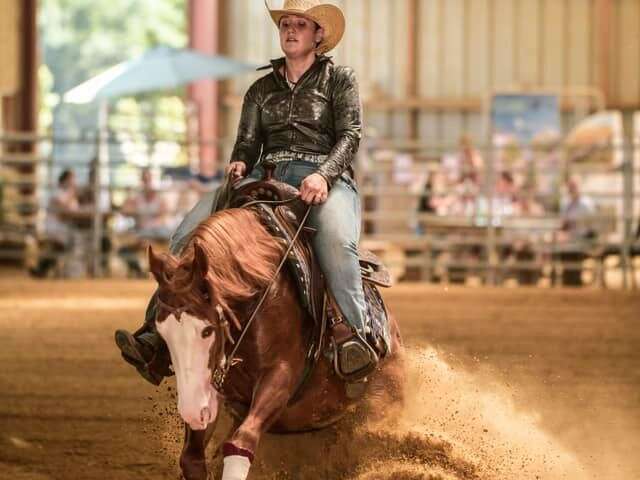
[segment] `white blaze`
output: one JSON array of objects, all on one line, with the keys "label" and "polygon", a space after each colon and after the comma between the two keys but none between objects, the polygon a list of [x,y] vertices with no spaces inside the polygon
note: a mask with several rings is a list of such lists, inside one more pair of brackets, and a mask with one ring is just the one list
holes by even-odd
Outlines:
[{"label": "white blaze", "polygon": [[194,430],[203,430],[216,419],[218,406],[217,401],[217,393],[211,384],[212,371],[209,367],[209,360],[210,350],[215,340],[215,332],[206,338],[202,338],[202,331],[209,325],[204,321],[183,312],[178,322],[173,314],[161,322],[156,322],[157,330],[168,345],[177,381],[178,397],[178,410],[183,420]]}]

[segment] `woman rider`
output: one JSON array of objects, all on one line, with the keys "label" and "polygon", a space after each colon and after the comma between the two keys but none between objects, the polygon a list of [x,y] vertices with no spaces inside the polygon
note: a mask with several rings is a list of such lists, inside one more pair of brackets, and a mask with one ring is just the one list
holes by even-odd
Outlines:
[{"label": "woman rider", "polygon": [[[361,108],[357,84],[353,70],[347,67],[335,66],[325,54],[337,45],[344,32],[345,20],[340,8],[329,4],[319,4],[318,0],[287,0],[282,10],[269,10],[279,30],[279,38],[284,57],[271,62],[272,72],[256,81],[246,92],[236,141],[227,173],[234,181],[247,182],[262,178],[263,170],[259,163],[260,158],[276,163],[274,177],[299,189],[302,201],[313,206],[307,223],[317,230],[312,244],[329,287],[348,325],[340,324],[335,336],[341,338],[339,352],[344,372],[356,376],[377,361],[377,356],[365,340],[365,321],[366,309],[357,251],[360,232],[360,202],[353,178],[352,164],[361,136]],[[152,299],[145,326],[134,335],[122,330],[116,331],[116,342],[126,360],[134,365],[147,380],[157,384],[169,373],[166,349],[161,338],[153,329],[155,307]],[[201,200],[186,217],[172,238],[171,251],[177,254],[187,242],[190,232],[215,209],[216,195],[209,195]]]}]

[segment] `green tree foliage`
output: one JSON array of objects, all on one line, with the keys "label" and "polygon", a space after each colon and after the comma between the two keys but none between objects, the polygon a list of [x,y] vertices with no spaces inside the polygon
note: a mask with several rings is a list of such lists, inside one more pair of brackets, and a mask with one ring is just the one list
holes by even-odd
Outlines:
[{"label": "green tree foliage", "polygon": [[161,45],[176,47],[184,47],[187,41],[185,0],[40,0],[39,28],[44,62],[53,75],[53,93],[61,94],[92,76],[117,63],[134,57],[151,48]]},{"label": "green tree foliage", "polygon": [[[97,128],[97,105],[69,105],[59,102],[65,92],[116,64],[136,57],[148,50],[158,46],[185,47],[187,43],[186,0],[40,0],[38,24],[43,64],[41,71],[41,109],[40,116],[43,128],[52,127],[57,137],[74,137],[84,130],[93,131]],[[139,118],[117,125],[109,124],[116,129],[138,127],[159,136],[166,132],[159,114],[169,105],[179,121],[184,120],[184,88],[176,91],[142,95],[134,99],[122,99],[110,107],[113,114],[137,114]],[[59,158],[90,159],[96,155],[90,145],[75,145],[62,143],[54,144],[54,157]],[[173,92],[173,97],[167,98]]]}]

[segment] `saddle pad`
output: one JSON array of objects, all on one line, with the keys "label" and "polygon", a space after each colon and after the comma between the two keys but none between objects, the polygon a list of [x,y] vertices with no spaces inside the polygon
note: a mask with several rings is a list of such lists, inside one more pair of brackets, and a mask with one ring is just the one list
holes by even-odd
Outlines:
[{"label": "saddle pad", "polygon": [[382,348],[378,348],[381,357],[385,357],[391,353],[391,332],[387,310],[383,300],[376,286],[370,282],[364,280],[363,285],[367,309],[367,322],[373,337]]}]

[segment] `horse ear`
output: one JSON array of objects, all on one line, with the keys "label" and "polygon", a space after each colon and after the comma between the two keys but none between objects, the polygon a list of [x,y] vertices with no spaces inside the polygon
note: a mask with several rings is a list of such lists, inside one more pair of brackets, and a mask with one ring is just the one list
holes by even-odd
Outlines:
[{"label": "horse ear", "polygon": [[163,281],[164,263],[162,258],[156,255],[151,244],[148,247],[148,257],[149,269],[158,283],[162,285]]},{"label": "horse ear", "polygon": [[194,253],[193,270],[200,278],[204,278],[207,274],[209,269],[209,263],[207,254],[205,250],[198,241],[194,241],[193,247],[194,249]]}]

